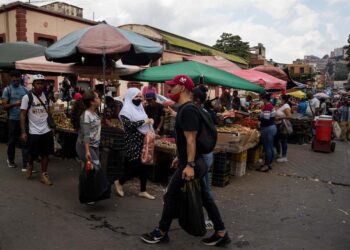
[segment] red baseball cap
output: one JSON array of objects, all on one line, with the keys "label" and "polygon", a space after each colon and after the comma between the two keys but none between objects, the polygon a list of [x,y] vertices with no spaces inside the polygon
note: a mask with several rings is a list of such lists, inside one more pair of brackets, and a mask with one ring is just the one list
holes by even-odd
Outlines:
[{"label": "red baseball cap", "polygon": [[187,89],[190,91],[192,91],[193,90],[195,86],[192,80],[189,76],[185,75],[178,75],[173,78],[173,79],[169,81],[165,81],[166,84],[172,86],[179,85],[183,85]]}]

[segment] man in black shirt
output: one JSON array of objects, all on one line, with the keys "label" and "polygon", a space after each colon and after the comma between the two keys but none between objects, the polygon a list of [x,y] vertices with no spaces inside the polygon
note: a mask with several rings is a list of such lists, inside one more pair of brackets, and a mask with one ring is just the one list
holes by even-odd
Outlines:
[{"label": "man in black shirt", "polygon": [[191,105],[192,101],[192,91],[194,87],[193,81],[187,75],[178,75],[172,80],[166,83],[172,87],[170,97],[173,101],[180,105],[177,112],[175,128],[176,134],[176,141],[178,152],[178,157],[173,162],[173,167],[177,168],[167,188],[167,192],[164,196],[164,203],[162,216],[158,227],[151,232],[141,236],[142,240],[147,243],[154,244],[161,242],[169,242],[168,232],[170,228],[173,217],[176,212],[177,195],[185,182],[194,179],[195,176],[201,180],[202,202],[208,213],[209,218],[213,221],[215,232],[210,238],[203,239],[203,244],[211,246],[223,246],[229,243],[230,239],[221,218],[218,208],[208,192],[205,181],[203,181],[203,177],[206,173],[207,167],[204,162],[201,153],[197,151],[196,138],[202,122],[200,114],[198,109],[195,105]]},{"label": "man in black shirt", "polygon": [[236,91],[233,91],[232,106],[233,109],[236,110],[240,110],[241,108],[241,102],[239,97],[238,96],[238,91],[234,90]]},{"label": "man in black shirt", "polygon": [[153,119],[154,121],[153,127],[156,133],[159,134],[163,133],[164,120],[165,114],[164,109],[162,104],[156,102],[156,94],[152,92],[150,92],[145,95],[147,102],[148,105],[145,107],[145,111],[148,117]]}]

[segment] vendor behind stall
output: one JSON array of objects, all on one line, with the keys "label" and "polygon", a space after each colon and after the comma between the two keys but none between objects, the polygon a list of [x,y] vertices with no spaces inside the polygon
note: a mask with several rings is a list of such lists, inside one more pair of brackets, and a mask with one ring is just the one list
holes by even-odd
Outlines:
[{"label": "vendor behind stall", "polygon": [[163,132],[165,114],[164,109],[162,104],[156,102],[156,94],[153,92],[149,92],[147,93],[146,93],[145,97],[147,101],[147,106],[145,107],[145,111],[148,117],[154,120],[154,124],[153,125],[154,129],[157,134],[162,134]]},{"label": "vendor behind stall", "polygon": [[123,103],[117,100],[113,100],[115,99],[111,96],[106,96],[105,99],[105,106],[103,114],[103,123],[108,126],[112,126],[112,119],[118,119],[119,114],[123,106]]}]

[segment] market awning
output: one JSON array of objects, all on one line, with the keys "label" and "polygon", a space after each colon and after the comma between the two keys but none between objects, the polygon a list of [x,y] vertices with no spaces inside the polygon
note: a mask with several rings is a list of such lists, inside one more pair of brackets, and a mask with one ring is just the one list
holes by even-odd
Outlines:
[{"label": "market awning", "polygon": [[45,51],[45,47],[27,42],[15,42],[11,43],[6,43],[0,44],[0,68],[3,69],[14,69],[15,67],[15,63],[16,61],[34,57],[43,56]]},{"label": "market awning", "polygon": [[136,74],[125,77],[122,77],[128,80],[144,81],[153,82],[163,82],[171,79],[180,74],[185,74],[189,76],[196,83],[202,82],[206,84],[219,85],[231,88],[251,91],[260,93],[264,93],[264,88],[239,77],[222,70],[197,62],[191,61],[186,62],[182,62],[149,68],[142,71]]},{"label": "market awning", "polygon": [[259,71],[251,70],[246,70],[240,69],[242,70],[233,70],[232,73],[247,80],[251,82],[259,85],[263,87],[267,90],[285,90],[287,85],[286,81],[277,78],[265,73]]},{"label": "market awning", "polygon": [[262,72],[270,75],[285,81],[288,81],[289,79],[289,78],[286,72],[285,72],[281,69],[273,66],[271,65],[261,65],[251,69],[253,70]]},{"label": "market awning", "polygon": [[[44,56],[39,56],[41,57],[36,57],[18,61],[15,64],[16,69],[22,70],[30,72],[38,72],[50,74],[50,73],[59,74],[78,74],[82,76],[96,76],[94,77],[102,76],[102,71],[101,67],[95,66],[77,65],[79,64],[70,63],[66,64],[47,61]],[[117,78],[122,75],[127,75],[139,72],[141,68],[137,66],[132,66],[119,64],[115,69],[108,68],[106,71],[106,78]]]},{"label": "market awning", "polygon": [[202,63],[219,69],[232,73],[233,70],[240,70],[241,68],[236,64],[220,56],[187,56],[183,58],[186,61],[194,61]]}]

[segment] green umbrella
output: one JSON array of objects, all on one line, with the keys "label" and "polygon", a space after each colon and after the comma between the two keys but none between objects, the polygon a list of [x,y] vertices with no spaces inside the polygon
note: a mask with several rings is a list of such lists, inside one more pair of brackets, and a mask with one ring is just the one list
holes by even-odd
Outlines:
[{"label": "green umbrella", "polygon": [[3,69],[14,69],[15,67],[15,63],[16,61],[34,57],[43,56],[45,51],[45,47],[27,42],[15,42],[11,43],[6,43],[0,44],[0,68]]},{"label": "green umbrella", "polygon": [[182,74],[188,75],[195,83],[199,83],[201,78],[203,78],[203,83],[207,84],[218,85],[222,86],[236,89],[247,90],[260,93],[264,93],[264,88],[239,77],[230,73],[221,70],[198,62],[192,61],[182,62],[149,68],[142,71],[136,74],[124,77],[124,79],[129,80],[143,81],[152,82],[163,82],[167,80],[171,80],[173,78],[177,75]]}]

